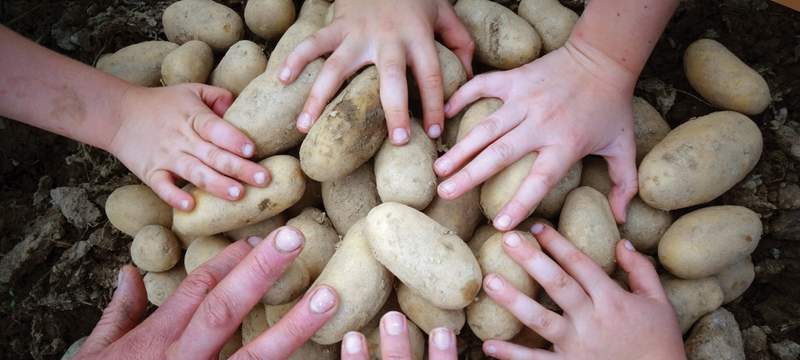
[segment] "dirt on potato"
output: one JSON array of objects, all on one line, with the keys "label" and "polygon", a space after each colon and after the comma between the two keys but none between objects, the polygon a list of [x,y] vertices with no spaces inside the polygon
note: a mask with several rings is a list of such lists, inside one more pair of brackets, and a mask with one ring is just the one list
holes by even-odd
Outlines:
[{"label": "dirt on potato", "polygon": [[[104,201],[114,188],[139,181],[109,154],[41,130],[0,117],[0,293],[0,359],[58,359],[68,346],[91,331],[114,290],[119,266],[130,262],[129,248],[131,239],[111,227],[103,212]],[[683,74],[682,55],[688,44],[701,37],[716,38],[768,80],[774,101],[765,112],[752,118],[761,127],[765,146],[759,165],[745,180],[713,203],[742,205],[761,213],[766,232],[753,256],[756,269],[756,281],[741,298],[726,306],[735,316],[743,332],[748,359],[789,359],[800,340],[800,249],[800,57],[800,13],[766,0],[683,1],[654,51],[637,85],[637,94],[652,103],[674,127],[692,117],[704,115],[715,110],[692,90]],[[102,55],[137,42],[165,38],[161,26],[161,13],[171,0],[8,0],[0,2],[0,23],[57,52],[91,65]],[[460,345],[462,358],[483,358],[479,343],[466,329]],[[246,0],[220,1],[241,12]],[[580,12],[583,0],[568,0],[567,5]],[[518,0],[497,1],[516,10]]]}]

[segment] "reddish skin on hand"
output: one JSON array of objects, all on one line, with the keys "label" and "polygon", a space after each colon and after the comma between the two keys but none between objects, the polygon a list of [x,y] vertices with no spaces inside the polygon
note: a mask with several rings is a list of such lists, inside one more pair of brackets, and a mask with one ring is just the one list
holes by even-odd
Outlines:
[{"label": "reddish skin on hand", "polygon": [[[380,325],[380,350],[382,359],[412,359],[412,354],[406,317],[402,313],[395,311],[390,311],[381,318]],[[457,360],[458,353],[456,338],[452,330],[443,327],[434,329],[430,332],[428,344],[428,360]],[[354,330],[344,335],[341,347],[341,360],[367,360],[371,358],[364,335]]]}]

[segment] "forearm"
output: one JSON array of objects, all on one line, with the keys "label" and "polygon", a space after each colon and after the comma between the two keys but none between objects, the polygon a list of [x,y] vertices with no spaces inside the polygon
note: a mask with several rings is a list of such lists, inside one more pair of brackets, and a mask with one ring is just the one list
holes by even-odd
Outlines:
[{"label": "forearm", "polygon": [[0,74],[0,115],[29,124],[103,149],[107,149],[119,126],[119,110],[124,94],[132,85],[88,66],[46,49],[0,25],[0,66],[3,70]]}]

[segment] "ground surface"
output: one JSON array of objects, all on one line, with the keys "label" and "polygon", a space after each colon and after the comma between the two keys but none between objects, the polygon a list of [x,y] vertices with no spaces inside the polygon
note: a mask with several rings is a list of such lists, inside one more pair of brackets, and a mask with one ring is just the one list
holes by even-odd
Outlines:
[{"label": "ground surface", "polygon": [[[111,295],[119,266],[129,261],[129,238],[112,229],[102,214],[103,201],[116,186],[137,181],[117,162],[105,153],[0,117],[0,255],[0,353],[5,359],[57,359],[70,343],[89,333]],[[716,37],[768,80],[775,100],[768,110],[755,118],[765,137],[765,151],[754,173],[716,202],[744,205],[762,214],[766,233],[754,255],[757,273],[755,282],[742,298],[727,306],[736,316],[748,344],[748,359],[768,359],[787,346],[785,340],[800,342],[800,252],[800,62],[800,14],[763,0],[684,1],[662,38],[642,76],[637,93],[656,105],[673,127],[693,116],[703,115],[713,110],[693,93],[682,73],[681,54],[690,42],[700,37]],[[0,22],[49,48],[90,64],[102,54],[139,41],[161,38],[160,13],[172,1],[118,0],[82,1],[8,0],[0,2]],[[566,2],[579,10],[581,0]],[[473,358],[478,352],[466,350],[465,356]],[[501,1],[514,8],[517,1]]]}]

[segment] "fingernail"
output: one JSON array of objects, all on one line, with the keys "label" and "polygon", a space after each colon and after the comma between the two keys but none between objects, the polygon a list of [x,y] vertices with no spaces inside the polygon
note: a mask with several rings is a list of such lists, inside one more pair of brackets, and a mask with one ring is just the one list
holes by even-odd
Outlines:
[{"label": "fingernail", "polygon": [[241,192],[239,188],[235,186],[233,186],[228,189],[228,195],[232,198],[237,199],[240,195]]},{"label": "fingernail", "polygon": [[498,291],[502,289],[504,285],[502,279],[495,275],[491,275],[491,277],[487,280],[486,284],[487,288],[493,291]]},{"label": "fingernail", "polygon": [[266,173],[262,172],[258,172],[254,175],[254,179],[257,184],[262,185],[266,182]]},{"label": "fingernail", "polygon": [[444,158],[440,158],[435,162],[435,166],[440,173],[448,173],[451,167],[451,163],[448,159]]},{"label": "fingernail", "polygon": [[446,328],[438,328],[433,330],[434,334],[433,339],[434,344],[438,350],[444,351],[449,349],[451,345],[451,338],[450,331]]},{"label": "fingernail", "polygon": [[510,216],[504,214],[497,217],[494,222],[497,227],[500,228],[505,229],[509,227],[511,223],[511,219]]},{"label": "fingernail", "polygon": [[386,333],[393,336],[400,335],[403,330],[405,319],[403,315],[395,311],[387,313],[384,317],[383,322]]},{"label": "fingernail", "polygon": [[249,157],[253,156],[254,150],[254,145],[250,144],[245,144],[242,149],[244,156],[249,158]]},{"label": "fingernail", "polygon": [[310,307],[311,311],[317,314],[321,314],[326,312],[330,310],[334,305],[336,301],[335,295],[331,291],[331,290],[325,287],[321,287],[313,294],[310,300]]},{"label": "fingernail", "polygon": [[488,345],[486,348],[486,353],[490,355],[494,354],[496,353],[496,349],[495,346],[491,345]]},{"label": "fingernail", "polygon": [[253,247],[256,247],[263,239],[260,237],[255,236],[251,236],[247,238],[247,242]]},{"label": "fingernail", "polygon": [[450,105],[449,104],[445,104],[443,109],[444,113],[449,113],[450,107]]},{"label": "fingernail", "polygon": [[275,241],[275,247],[280,251],[285,253],[289,253],[294,251],[298,249],[301,245],[303,241],[297,232],[286,228],[280,230],[276,236]]},{"label": "fingernail", "polygon": [[190,204],[189,200],[181,200],[180,203],[180,208],[184,210],[188,210],[190,205]]},{"label": "fingernail", "polygon": [[281,71],[279,75],[280,80],[285,81],[283,82],[288,81],[291,75],[291,71],[288,67],[284,67]]},{"label": "fingernail", "polygon": [[543,225],[539,223],[535,223],[530,229],[531,233],[536,234],[540,234],[544,229],[544,225]]},{"label": "fingernail", "polygon": [[446,181],[439,185],[440,190],[446,194],[452,194],[455,190],[455,185],[452,181]]},{"label": "fingernail", "polygon": [[350,331],[346,334],[344,338],[344,345],[345,351],[349,354],[356,354],[360,353],[363,347],[362,343],[361,338],[358,333]]},{"label": "fingernail", "polygon": [[521,240],[520,235],[514,232],[508,232],[510,233],[506,233],[503,237],[504,243],[508,246],[512,248],[515,248],[520,245]]},{"label": "fingernail", "polygon": [[395,144],[401,144],[405,143],[408,137],[408,135],[406,129],[402,128],[396,128],[395,130],[394,128],[392,135],[392,139]]},{"label": "fingernail", "polygon": [[302,129],[308,130],[310,128],[311,124],[311,119],[309,114],[304,112],[299,115],[297,122],[299,127]]},{"label": "fingernail", "polygon": [[441,134],[441,127],[437,124],[433,124],[428,130],[428,134],[430,138],[438,138]]},{"label": "fingernail", "polygon": [[124,266],[120,268],[120,269],[118,272],[118,276],[117,281],[116,288],[119,289],[124,285],[124,276],[123,274],[124,270]]},{"label": "fingernail", "polygon": [[623,244],[626,249],[630,251],[635,251],[635,248],[632,243],[628,240],[623,240]]}]

